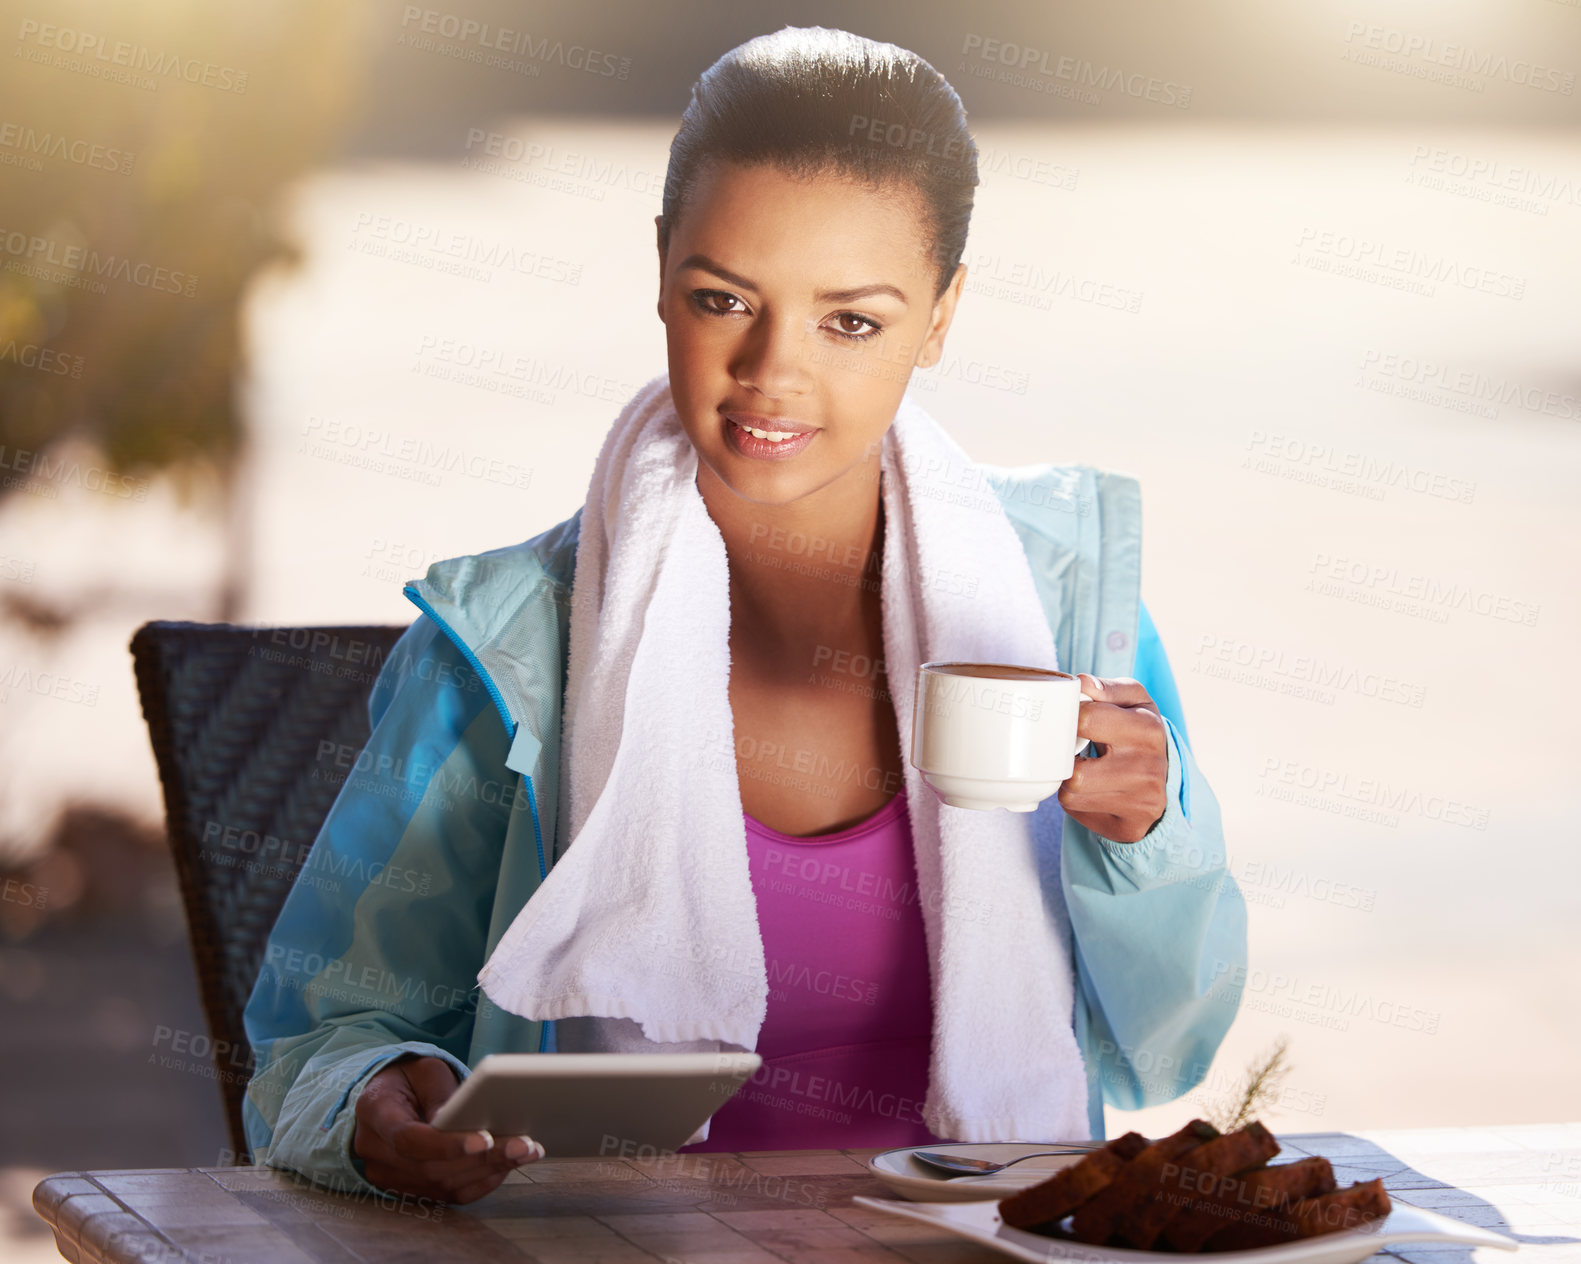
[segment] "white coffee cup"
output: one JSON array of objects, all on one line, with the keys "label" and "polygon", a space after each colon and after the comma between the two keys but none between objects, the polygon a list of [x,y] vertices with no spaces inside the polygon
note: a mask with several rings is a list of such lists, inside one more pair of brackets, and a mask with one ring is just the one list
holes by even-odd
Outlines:
[{"label": "white coffee cup", "polygon": [[1031,812],[1073,773],[1075,758],[1089,743],[1077,734],[1078,713],[1083,701],[1092,701],[1075,675],[1050,669],[1010,664],[936,661],[920,664],[915,682],[911,762],[947,806],[987,810],[1000,807],[1019,812]]}]

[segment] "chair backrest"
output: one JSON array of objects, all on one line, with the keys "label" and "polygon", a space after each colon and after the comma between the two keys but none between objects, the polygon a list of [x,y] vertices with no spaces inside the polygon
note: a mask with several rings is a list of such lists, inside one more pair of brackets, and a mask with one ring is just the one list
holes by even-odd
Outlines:
[{"label": "chair backrest", "polygon": [[169,841],[179,879],[215,1064],[235,1154],[244,1163],[248,1151],[241,1106],[254,1063],[241,1018],[259,972],[269,932],[353,761],[336,755],[343,745],[359,753],[369,736],[367,703],[373,682],[403,626],[276,628],[160,621],[141,626],[130,641],[137,682],[164,793]]}]

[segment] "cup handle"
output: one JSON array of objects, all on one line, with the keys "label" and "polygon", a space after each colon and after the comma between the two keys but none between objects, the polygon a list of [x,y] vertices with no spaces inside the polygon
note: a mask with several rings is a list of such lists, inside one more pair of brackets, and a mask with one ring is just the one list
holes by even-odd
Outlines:
[{"label": "cup handle", "polygon": [[[1074,754],[1079,757],[1086,748],[1090,745],[1090,740],[1085,737],[1078,736],[1076,742]],[[1079,696],[1088,702],[1097,701],[1084,692]]]}]

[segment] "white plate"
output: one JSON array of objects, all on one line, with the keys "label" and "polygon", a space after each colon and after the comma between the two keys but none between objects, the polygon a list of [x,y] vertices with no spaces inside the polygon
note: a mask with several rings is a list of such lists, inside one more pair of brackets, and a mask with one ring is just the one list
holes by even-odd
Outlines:
[{"label": "white plate", "polygon": [[952,1176],[913,1157],[917,1150],[1005,1163],[1020,1156],[1084,1143],[1055,1141],[1044,1143],[943,1143],[886,1150],[869,1158],[867,1167],[891,1191],[911,1200],[947,1202],[997,1200],[1048,1178],[1053,1172],[1079,1161],[1088,1151],[1068,1155],[1031,1158],[1002,1172],[986,1176]]},{"label": "white plate", "polygon": [[[1397,1201],[1382,1223],[1250,1250],[1192,1253],[1202,1261],[1230,1260],[1237,1264],[1356,1264],[1384,1247],[1403,1242],[1443,1242],[1516,1250],[1518,1244],[1507,1236]],[[1184,1254],[1095,1246],[1052,1238],[1003,1225],[994,1202],[926,1203],[853,1196],[853,1203],[930,1224],[993,1248],[1013,1258],[1043,1264],[1048,1261],[1087,1261],[1093,1264],[1181,1264]]]}]

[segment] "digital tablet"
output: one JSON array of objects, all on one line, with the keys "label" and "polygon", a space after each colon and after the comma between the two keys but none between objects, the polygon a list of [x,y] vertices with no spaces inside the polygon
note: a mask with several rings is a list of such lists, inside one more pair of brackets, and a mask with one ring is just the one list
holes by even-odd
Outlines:
[{"label": "digital tablet", "polygon": [[486,1129],[497,1137],[523,1134],[541,1143],[548,1158],[593,1156],[650,1157],[661,1151],[675,1151],[744,1084],[763,1062],[756,1052],[685,1052],[681,1053],[515,1053],[486,1055],[433,1116],[432,1126],[444,1130]]}]

